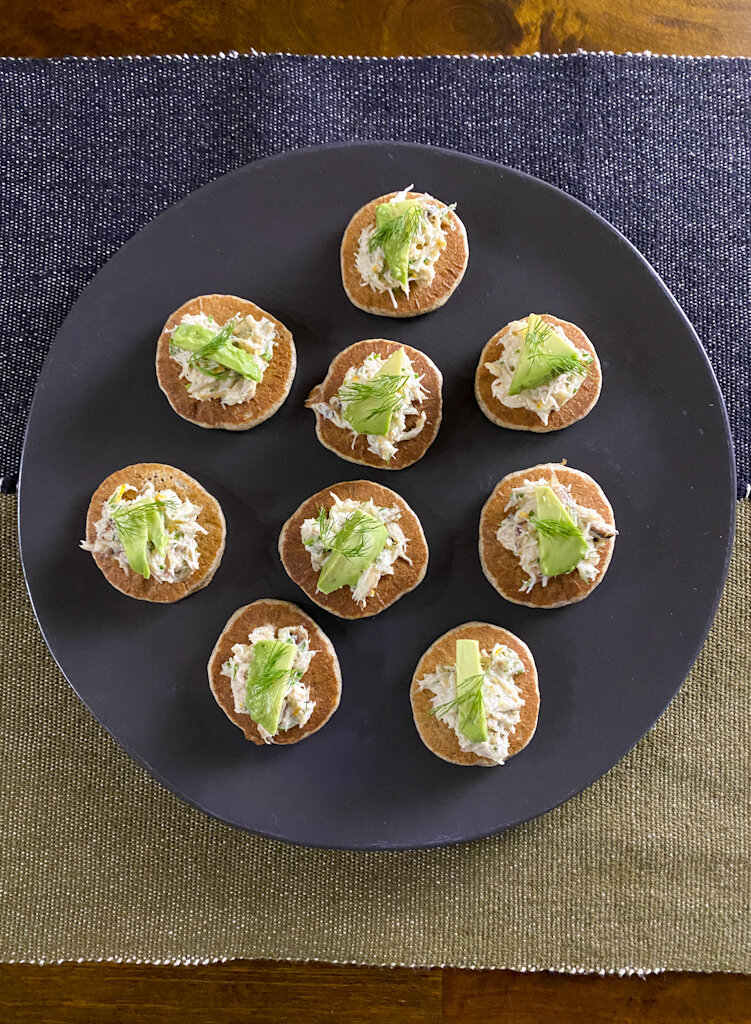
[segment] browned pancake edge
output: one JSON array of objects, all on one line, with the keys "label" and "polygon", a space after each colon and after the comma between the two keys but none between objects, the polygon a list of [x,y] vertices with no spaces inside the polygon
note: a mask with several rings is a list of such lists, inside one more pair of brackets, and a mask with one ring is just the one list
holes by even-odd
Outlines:
[{"label": "browned pancake edge", "polygon": [[482,622],[473,621],[454,627],[435,641],[422,656],[415,671],[410,688],[410,697],[415,724],[422,741],[438,757],[455,764],[467,766],[498,767],[498,763],[471,752],[462,750],[455,732],[448,725],[429,713],[431,708],[431,692],[418,689],[418,682],[441,666],[455,664],[456,639],[477,639],[482,650],[490,651],[495,643],[503,643],[518,654],[524,665],[524,672],[513,679],[525,701],[520,713],[520,720],[510,738],[509,757],[513,756],[528,744],[535,732],[539,713],[539,698],[538,675],[534,659],[527,645],[512,633],[502,627]]},{"label": "browned pancake edge", "polygon": [[475,375],[475,396],[481,410],[491,422],[509,429],[537,432],[549,432],[563,429],[584,418],[593,408],[599,399],[602,383],[602,371],[598,356],[592,343],[583,331],[575,325],[547,314],[542,314],[542,319],[550,325],[560,327],[569,339],[578,349],[587,351],[593,357],[586,377],[576,394],[559,410],[552,411],[546,426],[533,411],[525,408],[509,408],[492,394],[492,385],[495,378],[485,366],[485,362],[493,362],[499,358],[503,347],[500,343],[501,337],[508,328],[508,324],[494,335],[483,348]]},{"label": "browned pancake edge", "polygon": [[598,546],[598,573],[594,580],[587,584],[575,570],[564,575],[550,578],[545,588],[538,582],[527,595],[519,591],[527,577],[516,556],[497,540],[496,533],[501,521],[507,514],[505,506],[514,487],[529,479],[549,478],[553,472],[561,483],[570,486],[572,495],[579,505],[597,510],[607,524],[615,526],[613,509],[599,485],[588,474],[561,464],[549,463],[539,465],[507,475],[496,486],[482,509],[479,530],[479,553],[483,570],[488,580],[505,599],[513,603],[535,608],[555,608],[581,601],[589,595],[602,580],[612,557],[615,538],[606,539]]},{"label": "browned pancake edge", "polygon": [[149,481],[158,489],[173,489],[182,500],[189,500],[202,508],[197,521],[209,532],[198,535],[199,568],[184,580],[176,583],[160,583],[153,578],[146,580],[139,574],[132,571],[125,572],[114,558],[102,553],[91,553],[94,560],[110,584],[123,593],[136,599],[161,603],[175,602],[206,586],[211,580],[220,564],[225,545],[226,527],[224,516],[218,501],[194,479],[179,469],[159,463],[142,463],[126,467],[108,476],[94,493],[88,508],[86,520],[86,540],[92,544],[96,538],[95,524],[101,517],[103,506],[118,486],[129,483],[137,489]]},{"label": "browned pancake edge", "polygon": [[[156,371],[159,385],[175,412],[187,421],[208,429],[223,429],[237,431],[250,429],[272,416],[281,406],[289,393],[296,371],[296,352],[292,334],[277,318],[248,300],[232,295],[209,294],[196,297],[188,301],[171,314],[164,326],[157,344],[156,357]],[[220,328],[237,313],[257,319],[265,317],[274,323],[277,332],[273,357],[268,365],[252,399],[236,405],[223,407],[219,399],[199,400],[191,397],[180,374],[180,369],[169,353],[170,331],[177,326],[184,315],[200,313],[212,316]]]},{"label": "browned pancake edge", "polygon": [[235,712],[231,680],[221,673],[223,664],[230,658],[234,644],[247,643],[249,634],[259,626],[270,625],[278,629],[287,626],[304,626],[308,631],[311,649],[317,651],[302,681],[310,687],[310,694],[316,705],[308,723],[277,734],[274,738],[274,745],[283,745],[295,743],[311,735],[325,725],[339,706],[342,684],[339,662],[333,645],[321,628],[295,604],[277,599],[261,599],[238,609],[230,618],[219,637],[210,657],[208,665],[208,675],[210,687],[217,702],[229,719],[242,731],[246,738],[257,745],[266,746],[257,725],[249,715]]},{"label": "browned pancake edge", "polygon": [[[363,229],[375,222],[375,207],[388,201],[399,193],[391,192],[368,203],[355,213],[344,232],[340,249],[342,281],[347,296],[356,307],[377,315],[399,318],[418,316],[432,311],[444,305],[463,278],[469,260],[469,249],[466,230],[460,218],[452,211],[449,216],[453,229],[445,228],[446,246],[436,262],[434,279],[429,287],[411,286],[409,297],[399,288],[395,293],[397,304],[395,308],[388,292],[378,292],[361,283],[360,275],[355,266],[355,257]],[[407,199],[420,198],[424,193],[408,192]],[[440,207],[446,208],[446,204],[436,200]]]},{"label": "browned pancake edge", "polygon": [[[349,368],[361,365],[366,358],[374,352],[385,358],[400,348],[404,349],[414,368],[423,378],[423,385],[429,394],[419,407],[426,415],[426,422],[421,432],[414,438],[399,442],[397,453],[388,463],[368,449],[366,435],[358,434],[353,438],[351,431],[339,427],[316,411],[316,434],[324,446],[346,461],[385,470],[403,469],[417,462],[425,453],[437,436],[442,416],[442,376],[436,365],[424,353],[405,344],[383,339],[370,339],[355,343],[342,351],[333,360],[324,381],[312,389],[305,404],[308,408],[319,402],[328,402],[339,390]],[[408,418],[407,428],[413,425]]]},{"label": "browned pancake edge", "polygon": [[[407,503],[395,491],[371,481],[358,480],[332,484],[305,500],[283,526],[279,539],[279,553],[286,572],[314,603],[335,615],[347,619],[359,619],[378,614],[417,586],[424,577],[428,562],[428,547],[419,519]],[[398,506],[401,511],[400,525],[408,541],[406,552],[412,561],[411,565],[402,559],[395,561],[393,575],[384,575],[362,609],[352,598],[350,587],[343,587],[327,595],[316,592],[319,572],[313,569],[310,556],[300,537],[300,529],[305,519],[317,517],[319,506],[328,509],[333,505],[332,491],[342,500],[349,498],[359,502],[371,499],[381,507]]]}]

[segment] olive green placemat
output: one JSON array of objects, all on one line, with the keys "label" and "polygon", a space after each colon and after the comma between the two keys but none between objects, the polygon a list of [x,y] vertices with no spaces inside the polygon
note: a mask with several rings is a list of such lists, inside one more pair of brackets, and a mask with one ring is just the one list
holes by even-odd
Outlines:
[{"label": "olive green placemat", "polygon": [[2,715],[0,750],[0,819],[4,833],[0,869],[0,959],[18,961],[91,960],[202,961],[237,957],[322,960],[368,964],[440,965],[617,972],[672,970],[751,972],[749,782],[751,668],[748,566],[751,560],[751,503],[740,502],[736,546],[728,585],[714,628],[686,685],[657,725],[619,765],[586,792],[538,820],[487,840],[432,851],[351,853],[302,849],[238,832],[179,802],[126,756],[81,705],[57,669],[40,636],[24,589],[15,540],[16,498],[0,498]]}]

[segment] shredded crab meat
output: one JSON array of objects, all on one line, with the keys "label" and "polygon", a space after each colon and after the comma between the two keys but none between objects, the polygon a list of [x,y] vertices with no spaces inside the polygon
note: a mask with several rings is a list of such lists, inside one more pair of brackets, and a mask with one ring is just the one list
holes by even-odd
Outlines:
[{"label": "shredded crab meat", "polygon": [[[423,194],[414,198],[424,212],[420,229],[413,238],[410,248],[406,295],[409,295],[410,286],[429,287],[435,278],[435,264],[446,247],[445,223],[449,225],[451,230],[457,230],[452,218],[447,218],[448,207],[428,194]],[[383,248],[379,246],[369,253],[370,241],[376,229],[374,221],[361,232],[355,258],[355,268],[360,273],[362,286],[369,286],[373,291],[388,292],[394,307],[398,305],[394,294],[396,290],[404,290],[401,283],[394,278],[386,265]],[[393,196],[387,203],[392,204],[404,201],[414,186],[410,185]]]},{"label": "shredded crab meat", "polygon": [[[480,653],[481,668],[484,674],[482,690],[488,733],[487,741],[480,743],[472,742],[458,731],[458,713],[456,707],[449,707],[436,713],[436,718],[450,727],[455,734],[461,749],[500,764],[504,763],[509,753],[509,742],[520,719],[521,709],[525,703],[513,678],[524,671],[524,665],[518,654],[506,645],[497,642],[490,653],[483,649]],[[433,694],[430,702],[433,710],[452,703],[457,698],[457,679],[456,664],[440,666],[433,672],[417,681],[418,691],[428,691]]]},{"label": "shredded crab meat", "polygon": [[[508,408],[525,408],[536,414],[546,426],[551,412],[560,410],[578,391],[586,378],[586,374],[573,370],[555,377],[547,383],[512,396],[508,392],[518,363],[521,346],[524,342],[528,319],[511,322],[497,342],[503,348],[497,359],[484,364],[494,378],[491,387],[493,396]],[[584,363],[591,363],[591,356],[587,349],[575,349]],[[560,326],[550,325],[555,333],[571,343]]]},{"label": "shredded crab meat", "polygon": [[[366,435],[368,449],[387,462],[398,453],[398,443],[417,437],[426,424],[426,414],[417,408],[429,394],[422,384],[422,376],[416,373],[405,351],[403,373],[407,379],[401,391],[403,401],[399,407],[393,411],[389,430],[386,435]],[[352,448],[359,435],[344,417],[348,404],[336,393],[326,402],[319,402],[310,406],[313,410],[339,427],[352,432]],[[339,390],[355,383],[365,383],[373,379],[382,367],[385,359],[375,352],[368,355],[362,364],[348,369]],[[416,420],[407,427],[407,418]]]},{"label": "shredded crab meat", "polygon": [[152,482],[147,482],[138,489],[130,484],[123,484],[115,490],[108,500],[103,503],[101,515],[95,524],[95,539],[93,543],[83,541],[80,546],[85,550],[114,558],[127,575],[131,572],[123,544],[118,534],[113,515],[114,511],[131,507],[136,503],[149,503],[158,501],[161,505],[167,539],[166,550],[162,556],[149,541],[147,555],[151,578],[160,583],[173,583],[182,581],[198,568],[200,555],[198,544],[199,535],[208,532],[198,521],[201,508],[187,499],[183,500],[171,489],[156,490]]},{"label": "shredded crab meat", "polygon": [[539,562],[539,548],[537,532],[528,518],[536,513],[536,489],[542,486],[550,486],[582,533],[587,546],[586,552],[575,568],[582,580],[592,582],[599,572],[599,547],[604,540],[615,536],[617,532],[611,525],[605,522],[597,511],[578,505],[571,494],[570,487],[560,483],[553,474],[550,479],[526,480],[513,489],[505,508],[508,514],[501,522],[496,535],[500,543],[518,557],[522,568],[528,577],[519,591],[528,594],[538,582],[545,588],[550,578],[541,573]]},{"label": "shredded crab meat", "polygon": [[[289,687],[283,702],[279,726],[279,731],[286,731],[294,727],[302,727],[308,722],[316,706],[310,695],[310,687],[304,683],[304,677],[316,652],[310,649],[309,634],[304,626],[296,625],[277,628],[270,624],[257,627],[248,636],[248,642],[233,645],[231,657],[222,666],[221,674],[229,678],[231,682],[235,712],[248,715],[246,705],[247,680],[253,656],[253,648],[258,641],[292,641],[296,648],[295,659],[290,670]],[[258,730],[264,742],[270,744],[274,742],[273,736],[259,724]]]},{"label": "shredded crab meat", "polygon": [[[387,538],[383,549],[371,565],[362,572],[355,586],[350,588],[352,599],[362,608],[369,597],[375,594],[378,582],[384,575],[393,575],[395,562],[400,558],[412,564],[406,553],[408,540],[398,523],[402,513],[397,506],[387,507],[376,506],[372,500],[361,502],[350,499],[341,499],[331,491],[334,503],[328,511],[328,525],[327,536],[334,537],[340,532],[349,516],[359,509],[378,519],[387,527]],[[320,527],[317,519],[306,519],[301,526],[301,539],[309,551],[313,568],[317,573],[321,569],[329,554],[320,537]]]},{"label": "shredded crab meat", "polygon": [[[209,368],[222,373],[220,379],[204,373],[196,366],[189,365],[194,353],[181,348],[170,341],[170,356],[180,368],[180,377],[186,381],[186,389],[192,398],[202,401],[216,399],[225,407],[241,404],[254,398],[259,383],[208,359]],[[245,317],[238,315],[233,318],[235,325],[232,335],[233,343],[256,357],[256,362],[261,373],[261,379],[272,357],[277,338],[276,326],[266,317],[256,319],[249,315]],[[172,331],[171,336],[179,325],[198,325],[218,333],[222,326],[204,313],[184,315]]]}]

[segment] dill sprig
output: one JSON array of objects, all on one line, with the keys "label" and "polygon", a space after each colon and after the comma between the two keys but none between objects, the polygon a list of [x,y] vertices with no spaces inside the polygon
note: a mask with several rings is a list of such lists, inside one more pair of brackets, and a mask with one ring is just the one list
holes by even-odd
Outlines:
[{"label": "dill sprig", "polygon": [[585,361],[576,352],[569,354],[554,354],[543,351],[543,345],[554,331],[554,327],[537,317],[531,327],[527,327],[525,338],[528,350],[528,358],[533,363],[538,361],[545,362],[549,380],[569,372],[576,372],[586,375],[591,357]]},{"label": "dill sprig", "polygon": [[128,506],[118,506],[110,504],[110,513],[120,537],[134,537],[146,526],[151,515],[155,511],[161,513],[166,510],[176,508],[176,503],[171,499],[165,501],[160,498],[153,501],[133,504]]},{"label": "dill sprig", "polygon": [[346,519],[341,529],[337,532],[333,529],[328,512],[325,508],[319,507],[317,518],[320,540],[326,550],[334,551],[345,557],[351,558],[361,555],[367,546],[367,536],[376,530],[381,525],[380,521],[358,509],[354,510]]},{"label": "dill sprig", "polygon": [[292,643],[287,641],[276,641],[275,646],[270,653],[262,670],[252,682],[253,691],[265,692],[277,683],[282,681],[286,677],[291,680],[300,674],[291,669],[280,668],[279,663],[282,657],[286,654],[286,650]]},{"label": "dill sprig", "polygon": [[192,354],[188,365],[197,369],[201,372],[215,378],[226,378],[230,372],[226,369],[215,370],[200,362],[202,360],[211,359],[212,354],[225,345],[232,336],[236,321],[231,320],[212,338]]},{"label": "dill sprig", "polygon": [[484,700],[482,692],[482,687],[486,673],[480,673],[463,680],[461,686],[461,692],[452,700],[432,708],[427,712],[432,716],[437,715],[441,716],[452,711],[457,710],[460,706],[467,705],[468,716],[477,717],[484,715]]},{"label": "dill sprig", "polygon": [[576,524],[570,521],[550,519],[541,519],[536,516],[530,515],[528,520],[531,525],[540,533],[548,537],[583,537],[582,532]]},{"label": "dill sprig", "polygon": [[397,242],[402,245],[410,242],[421,226],[424,214],[422,208],[416,203],[411,205],[402,213],[387,221],[376,229],[368,244],[368,252],[373,253],[377,247],[382,247],[391,242]]},{"label": "dill sprig", "polygon": [[393,413],[399,410],[404,402],[404,389],[409,379],[409,375],[386,375],[378,376],[367,382],[346,384],[339,388],[338,396],[343,403],[348,405],[357,402],[374,399],[380,403],[362,419],[366,421],[380,416],[386,413]]}]

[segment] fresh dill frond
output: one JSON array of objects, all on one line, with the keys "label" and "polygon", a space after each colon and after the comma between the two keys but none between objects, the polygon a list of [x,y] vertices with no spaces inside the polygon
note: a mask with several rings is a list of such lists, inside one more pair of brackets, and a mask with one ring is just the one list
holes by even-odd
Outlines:
[{"label": "fresh dill frond", "polygon": [[570,521],[550,519],[541,519],[536,516],[530,515],[528,520],[531,525],[540,533],[547,537],[583,537],[582,532],[576,524]]},{"label": "fresh dill frond", "polygon": [[110,513],[120,537],[132,537],[136,535],[146,526],[151,515],[155,511],[161,513],[168,509],[176,508],[176,503],[171,499],[167,501],[156,499],[157,500],[126,506],[119,506],[110,504]]},{"label": "fresh dill frond", "polygon": [[469,716],[481,716],[484,712],[484,700],[482,692],[482,687],[486,673],[480,673],[463,680],[461,686],[461,692],[452,700],[432,708],[427,712],[432,716],[441,716],[466,705]]},{"label": "fresh dill frond", "polygon": [[549,380],[569,372],[575,372],[586,375],[591,358],[582,359],[577,352],[567,355],[545,352],[543,346],[549,337],[555,333],[553,326],[544,321],[540,317],[535,319],[531,329],[528,325],[525,337],[529,362],[541,362],[545,364]]},{"label": "fresh dill frond", "polygon": [[378,529],[381,525],[380,521],[356,508],[346,519],[342,527],[338,532],[334,531],[329,519],[327,510],[320,506],[317,518],[320,540],[325,549],[329,551],[334,551],[347,558],[357,557],[366,549],[368,535]]},{"label": "fresh dill frond", "polygon": [[404,403],[404,389],[409,379],[409,375],[390,375],[386,374],[361,383],[352,382],[341,386],[337,395],[344,405],[375,399],[379,404],[363,418],[363,422],[378,417],[384,414],[397,412]]},{"label": "fresh dill frond", "polygon": [[408,207],[406,211],[390,219],[376,229],[368,244],[368,252],[372,254],[376,248],[385,246],[392,242],[401,245],[409,243],[421,227],[424,214],[422,208],[415,203]]},{"label": "fresh dill frond", "polygon": [[211,367],[206,366],[204,360],[211,359],[212,354],[221,348],[231,339],[235,325],[235,320],[229,320],[217,334],[191,355],[188,365],[211,377],[218,378],[226,378],[230,372],[226,369],[215,370]]},{"label": "fresh dill frond", "polygon": [[265,692],[286,677],[291,681],[294,674],[293,670],[279,667],[279,662],[286,653],[291,643],[287,641],[276,641],[274,647],[271,651],[261,672],[253,679],[252,688],[260,692]]}]

